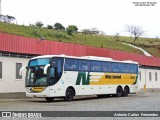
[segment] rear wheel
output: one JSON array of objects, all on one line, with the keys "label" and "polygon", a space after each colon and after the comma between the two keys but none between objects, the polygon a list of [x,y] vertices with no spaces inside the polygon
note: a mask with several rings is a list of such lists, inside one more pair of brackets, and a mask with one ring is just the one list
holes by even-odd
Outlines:
[{"label": "rear wheel", "polygon": [[45,97],[46,101],[51,102],[53,102],[54,98],[52,97]]},{"label": "rear wheel", "polygon": [[66,91],[65,100],[68,101],[72,101],[75,94],[73,89],[72,88],[68,88]]},{"label": "rear wheel", "polygon": [[128,95],[130,91],[128,86],[125,86],[123,92],[123,96],[128,96]]},{"label": "rear wheel", "polygon": [[123,94],[123,90],[121,86],[118,86],[116,91],[116,95],[117,97],[121,97]]}]

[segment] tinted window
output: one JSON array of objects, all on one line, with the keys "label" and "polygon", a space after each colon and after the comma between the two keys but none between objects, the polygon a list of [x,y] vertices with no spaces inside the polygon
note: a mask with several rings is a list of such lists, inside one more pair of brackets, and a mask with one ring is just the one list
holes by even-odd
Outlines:
[{"label": "tinted window", "polygon": [[90,69],[90,62],[86,60],[79,60],[78,62],[79,66],[79,70],[82,71],[89,71]]},{"label": "tinted window", "polygon": [[105,72],[112,72],[112,67],[110,62],[102,62],[102,71]]},{"label": "tinted window", "polygon": [[45,65],[49,64],[50,58],[43,58],[39,59],[35,59],[31,60],[30,59],[29,66],[36,66],[41,65]]},{"label": "tinted window", "polygon": [[155,73],[155,81],[157,81],[158,80],[157,73],[156,71]]},{"label": "tinted window", "polygon": [[129,65],[127,64],[121,64],[123,74],[124,73],[129,73],[130,72]]},{"label": "tinted window", "polygon": [[131,64],[130,67],[130,72],[133,73],[137,73],[138,72],[138,68],[137,65],[133,64]]},{"label": "tinted window", "polygon": [[16,63],[16,79],[22,79],[22,75],[19,75],[19,72],[22,66],[22,63]]},{"label": "tinted window", "polygon": [[61,77],[63,69],[63,63],[64,59],[62,58],[57,58],[53,57],[51,62],[51,66],[57,69],[56,70],[56,71],[58,75],[58,79]]},{"label": "tinted window", "polygon": [[100,72],[101,70],[101,62],[93,61],[91,61],[91,71],[95,71]]},{"label": "tinted window", "polygon": [[143,73],[139,72],[139,79],[141,82],[141,74]]},{"label": "tinted window", "polygon": [[152,75],[150,71],[149,74],[149,80],[152,81]]},{"label": "tinted window", "polygon": [[77,60],[76,59],[72,59],[66,58],[65,63],[65,70],[72,70],[70,71],[74,70],[78,70]]},{"label": "tinted window", "polygon": [[121,67],[119,63],[112,63],[112,71],[115,72],[121,72]]}]

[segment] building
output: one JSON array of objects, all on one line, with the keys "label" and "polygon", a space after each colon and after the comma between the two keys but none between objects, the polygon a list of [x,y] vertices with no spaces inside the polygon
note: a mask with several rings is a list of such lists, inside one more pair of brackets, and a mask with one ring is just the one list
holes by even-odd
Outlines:
[{"label": "building", "polygon": [[21,92],[25,92],[25,72],[24,70],[22,76],[19,76],[19,71],[22,66],[27,66],[28,59],[34,56],[40,55],[59,54],[63,54],[75,56],[95,56],[108,57],[117,60],[131,60],[136,61],[138,62],[140,66],[139,73],[139,78],[140,88],[144,88],[145,85],[148,88],[160,88],[160,58],[150,57],[145,56],[143,55],[139,55],[131,53],[119,51],[93,47],[87,46],[68,43],[59,42],[55,41],[39,40],[40,39],[21,37],[19,36],[0,33],[0,93],[10,93]]}]

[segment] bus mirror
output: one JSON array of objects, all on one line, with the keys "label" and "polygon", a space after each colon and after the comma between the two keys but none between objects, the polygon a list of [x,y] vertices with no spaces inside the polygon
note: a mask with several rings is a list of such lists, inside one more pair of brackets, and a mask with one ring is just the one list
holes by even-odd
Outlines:
[{"label": "bus mirror", "polygon": [[47,74],[48,66],[49,68],[50,64],[47,64],[44,68],[44,74]]},{"label": "bus mirror", "polygon": [[27,67],[21,67],[20,71],[19,72],[20,77],[22,75],[22,71]]}]

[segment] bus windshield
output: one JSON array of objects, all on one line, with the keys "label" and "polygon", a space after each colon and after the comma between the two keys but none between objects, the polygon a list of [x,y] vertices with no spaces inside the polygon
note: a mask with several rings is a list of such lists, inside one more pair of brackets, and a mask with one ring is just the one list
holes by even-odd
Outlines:
[{"label": "bus windshield", "polygon": [[28,87],[35,86],[47,86],[47,75],[44,74],[44,69],[45,65],[49,64],[50,60],[49,58],[44,58],[46,59],[36,59],[30,60],[27,68],[26,82],[26,86]]}]

